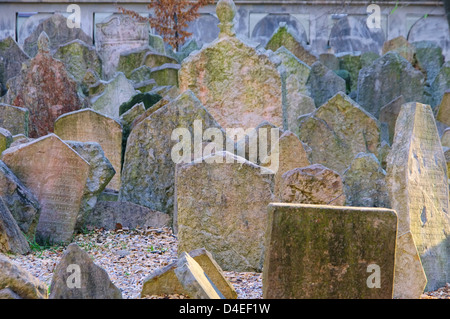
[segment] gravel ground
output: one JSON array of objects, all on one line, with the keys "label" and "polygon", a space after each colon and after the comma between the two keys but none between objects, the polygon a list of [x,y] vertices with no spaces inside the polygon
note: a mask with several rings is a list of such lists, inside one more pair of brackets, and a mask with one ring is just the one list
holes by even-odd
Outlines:
[{"label": "gravel ground", "polygon": [[[123,298],[132,299],[140,298],[140,294],[144,280],[153,271],[177,260],[177,240],[168,227],[160,229],[137,229],[133,230],[121,229],[110,231],[95,229],[84,234],[79,234],[75,236],[73,241],[92,256],[95,263],[105,269],[113,282],[122,292]],[[57,246],[44,249],[33,245],[33,252],[25,256],[9,256],[13,260],[49,286],[51,282],[53,272],[60,259],[65,247]],[[235,288],[239,299],[262,299],[262,277],[260,273],[242,272],[223,272],[227,278]],[[450,299],[450,283],[436,291],[423,294],[420,299]],[[184,299],[189,297],[182,295],[164,295],[160,296],[147,296],[146,299]]]}]

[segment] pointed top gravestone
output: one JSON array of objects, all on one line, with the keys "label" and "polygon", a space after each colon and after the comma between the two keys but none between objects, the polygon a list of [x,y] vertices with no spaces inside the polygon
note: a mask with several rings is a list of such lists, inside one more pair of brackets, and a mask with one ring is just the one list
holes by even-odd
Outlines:
[{"label": "pointed top gravestone", "polygon": [[332,97],[339,92],[346,92],[346,84],[345,80],[332,71],[327,68],[320,62],[315,62],[311,67],[310,74],[306,84],[310,92],[310,95],[314,100],[316,107],[319,107]]},{"label": "pointed top gravestone", "polygon": [[448,280],[450,272],[450,253],[449,248],[450,242],[449,192],[446,162],[439,138],[432,110],[429,105],[412,102],[403,105],[397,120],[393,145],[387,159],[387,184],[392,207],[398,213],[398,229],[399,235],[410,231],[417,247],[428,281],[427,290],[434,290],[444,285]]},{"label": "pointed top gravestone", "polygon": [[71,240],[89,172],[89,164],[76,152],[54,134],[49,134],[34,141],[16,146],[5,151],[2,155],[2,160],[11,170],[36,197],[41,206],[41,212],[36,231],[36,241],[43,243],[47,242],[54,243],[67,242]]},{"label": "pointed top gravestone", "polygon": [[220,22],[219,27],[221,31],[218,39],[205,46],[199,51],[193,53],[183,61],[179,74],[179,83],[180,91],[191,90],[199,99],[221,126],[225,128],[232,127],[254,128],[260,123],[265,120],[269,121],[278,126],[282,126],[282,105],[281,80],[275,64],[270,61],[267,55],[260,53],[237,38],[234,34],[234,25],[232,21],[236,10],[233,1],[220,1],[217,5],[217,12]]}]

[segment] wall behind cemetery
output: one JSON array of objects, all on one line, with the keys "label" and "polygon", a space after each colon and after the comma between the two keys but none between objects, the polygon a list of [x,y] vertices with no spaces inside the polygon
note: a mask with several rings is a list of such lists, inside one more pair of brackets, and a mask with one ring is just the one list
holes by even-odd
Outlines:
[{"label": "wall behind cemetery", "polygon": [[[238,10],[236,18],[236,31],[240,35],[265,44],[277,27],[279,22],[285,22],[296,31],[298,37],[306,42],[312,51],[318,54],[336,49],[330,46],[330,35],[339,20],[346,15],[359,21],[362,26],[352,26],[353,29],[365,30],[365,22],[371,13],[367,13],[367,8],[370,3],[378,4],[380,8],[380,26],[386,41],[401,35],[410,42],[424,40],[435,40],[442,47],[447,60],[450,56],[450,49],[449,30],[444,8],[443,1],[348,1],[341,0],[327,1],[323,0],[313,1],[287,0],[235,0]],[[74,3],[79,5],[81,9],[81,28],[95,39],[95,24],[100,22],[111,13],[117,12],[117,8],[112,0],[98,0],[94,1],[80,0],[76,1],[60,0],[0,0],[0,40],[11,35],[21,44],[31,31],[33,25],[37,25],[42,19],[55,12],[60,12],[69,15],[66,11],[69,4]],[[215,14],[215,5],[210,5],[201,9],[202,16],[190,26],[196,40],[204,43],[209,42],[217,37],[219,30],[217,26],[218,20]],[[133,0],[131,1],[116,1],[122,5],[145,15],[149,14],[146,5],[149,0]],[[363,32],[359,36],[372,36]]]}]

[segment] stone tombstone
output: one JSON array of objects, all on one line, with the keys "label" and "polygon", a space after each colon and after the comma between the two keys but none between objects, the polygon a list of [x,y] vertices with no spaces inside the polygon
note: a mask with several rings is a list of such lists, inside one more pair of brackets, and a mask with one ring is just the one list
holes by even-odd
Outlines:
[{"label": "stone tombstone", "polygon": [[393,297],[396,299],[419,299],[423,293],[427,283],[427,279],[412,235],[409,231],[403,234],[398,234],[396,249],[395,265],[394,288],[394,293]]},{"label": "stone tombstone", "polygon": [[[27,54],[26,55],[12,37],[8,37],[0,41],[0,62],[3,62],[3,68],[0,69],[0,81],[4,86],[8,80],[20,74],[22,67],[22,63],[26,62],[29,58]],[[0,86],[0,91],[2,89]]]},{"label": "stone tombstone", "polygon": [[122,299],[122,293],[111,281],[106,271],[94,263],[90,255],[73,242],[65,250],[58,265],[56,266],[50,287],[50,294],[49,299]]},{"label": "stone tombstone", "polygon": [[24,235],[21,231],[14,218],[3,200],[0,196],[0,253],[26,254],[30,252],[30,248],[28,243]]},{"label": "stone tombstone", "polygon": [[119,61],[120,55],[122,52],[141,47],[147,47],[149,42],[149,27],[148,23],[142,22],[138,22],[130,16],[123,14],[113,14],[102,22],[96,24],[96,47],[103,61],[103,75],[108,79],[112,77],[116,71]]},{"label": "stone tombstone", "polygon": [[0,155],[5,149],[9,148],[13,141],[13,137],[11,133],[7,130],[3,128],[0,127]]},{"label": "stone tombstone", "polygon": [[19,299],[47,299],[48,296],[46,284],[34,277],[27,271],[21,267],[15,262],[3,254],[0,254],[0,293],[6,290],[10,291],[9,295]]},{"label": "stone tombstone", "polygon": [[80,109],[82,104],[77,92],[77,84],[67,72],[63,63],[55,59],[50,55],[49,40],[48,36],[43,32],[39,37],[39,52],[29,63],[28,67],[24,68],[19,76],[15,78],[14,85],[10,87],[6,96],[6,103],[25,108],[29,110],[29,136],[34,138],[46,135],[53,131],[53,127],[55,119],[62,114]]},{"label": "stone tombstone", "polygon": [[57,13],[40,22],[38,26],[34,30],[25,40],[23,46],[24,50],[30,57],[34,57],[38,53],[39,39],[40,33],[45,32],[49,37],[49,50],[54,51],[61,45],[67,43],[73,40],[78,39],[90,45],[93,43],[92,38],[87,35],[81,28],[69,28],[67,24],[67,17]]},{"label": "stone tombstone", "polygon": [[439,72],[440,69],[444,63],[445,59],[442,53],[442,49],[437,43],[430,41],[420,41],[411,43],[414,47],[416,51],[416,57],[421,67],[423,67],[426,72],[427,76],[427,82],[431,83]]},{"label": "stone tombstone", "polygon": [[446,126],[450,126],[450,89],[444,93],[444,94],[438,109],[437,113],[436,120],[446,125]]},{"label": "stone tombstone", "polygon": [[24,134],[25,136],[28,135],[28,125],[29,113],[28,109],[22,107],[18,107],[11,105],[0,103],[0,127],[6,129],[13,135]]},{"label": "stone tombstone", "polygon": [[40,206],[38,201],[29,189],[23,185],[23,184],[5,164],[0,160],[0,198],[2,198],[6,205],[22,232],[29,238],[33,238],[40,215]]},{"label": "stone tombstone", "polygon": [[268,208],[268,227],[266,235],[266,247],[263,274],[263,298],[268,299],[391,299],[393,295],[395,250],[397,222],[397,217],[395,211],[387,209],[294,204],[271,203]]},{"label": "stone tombstone", "polygon": [[450,147],[450,127],[446,129],[445,129],[442,135],[441,140],[441,145],[444,147]]},{"label": "stone tombstone", "polygon": [[382,107],[379,114],[379,119],[381,123],[387,123],[389,136],[389,144],[392,145],[394,137],[395,131],[395,126],[398,115],[400,112],[401,106],[406,102],[402,94]]},{"label": "stone tombstone", "polygon": [[88,70],[94,71],[98,75],[102,75],[102,62],[94,46],[89,45],[81,40],[77,39],[68,43],[62,44],[58,47],[53,57],[63,62],[68,72],[73,75],[76,81],[80,83],[82,82],[85,75]]},{"label": "stone tombstone", "polygon": [[223,270],[244,272],[249,271],[261,271],[263,262],[264,242],[264,235],[266,228],[266,207],[274,198],[272,193],[273,181],[273,173],[251,162],[227,152],[217,152],[216,154],[205,157],[201,161],[177,165],[176,176],[176,205],[175,216],[179,241],[178,252],[190,251],[199,247],[203,247],[209,251]]},{"label": "stone tombstone", "polygon": [[394,51],[403,57],[409,62],[410,62],[412,66],[417,67],[418,63],[416,56],[416,51],[415,47],[406,40],[403,36],[400,36],[387,41],[383,44],[382,51],[382,55],[383,55],[390,51]]},{"label": "stone tombstone", "polygon": [[78,111],[65,114],[58,118],[55,122],[55,132],[62,140],[70,140],[82,142],[96,142],[100,144],[106,157],[110,161],[115,171],[115,175],[106,187],[118,191],[120,186],[122,147],[122,125],[116,120],[108,116],[102,114],[91,109],[83,109]]},{"label": "stone tombstone", "polygon": [[280,202],[289,203],[294,203],[315,204],[326,205],[343,206],[346,202],[346,197],[344,193],[344,188],[341,176],[334,171],[327,168],[320,164],[313,164],[305,167],[295,168],[288,171],[282,175],[279,187],[279,198]]},{"label": "stone tombstone", "polygon": [[363,109],[341,91],[314,112],[306,116],[299,118],[299,136],[300,140],[311,148],[309,155],[309,159],[311,163],[318,163],[341,174],[346,170],[358,153],[363,152],[367,152],[374,153],[377,157],[380,143],[380,133],[379,122],[371,115]]},{"label": "stone tombstone", "polygon": [[290,33],[286,24],[281,24],[278,28],[274,33],[270,39],[265,47],[267,50],[271,50],[275,52],[278,49],[283,46],[290,51],[300,60],[310,66],[316,62],[318,58],[303,47],[302,43],[298,40],[297,40],[295,36]]},{"label": "stone tombstone", "polygon": [[442,66],[435,78],[431,84],[431,100],[430,104],[433,110],[440,105],[444,96],[446,91],[450,90],[450,61],[446,61]]},{"label": "stone tombstone", "polygon": [[359,75],[356,101],[365,109],[377,118],[382,107],[402,94],[406,102],[419,101],[423,101],[424,80],[424,76],[422,72],[416,69],[405,59],[396,52],[391,51],[376,60],[371,65],[361,69]]},{"label": "stone tombstone", "polygon": [[[189,132],[189,136],[183,135],[182,139],[188,138],[187,144],[191,146],[195,141],[194,126],[197,122],[199,130],[214,128],[221,130],[220,126],[191,91],[186,91],[175,99],[154,111],[132,128],[128,139],[125,153],[121,179],[120,200],[135,203],[172,216],[174,199],[174,189],[175,159],[172,155],[174,146],[180,144],[174,139],[182,140],[177,136],[172,137],[176,128],[186,129],[183,134]],[[193,145],[188,156],[190,162],[191,154],[196,154],[198,145]],[[202,142],[203,131],[201,131],[199,136]]]},{"label": "stone tombstone", "polygon": [[339,92],[346,92],[346,81],[335,73],[335,72],[326,68],[323,64],[319,62],[315,62],[311,67],[310,75],[308,79],[306,84],[310,92],[311,96],[314,100],[316,107],[319,107],[332,97]]},{"label": "stone tombstone", "polygon": [[144,46],[121,52],[119,58],[117,69],[116,71],[124,73],[127,78],[130,78],[132,71],[144,65],[144,58],[147,54],[152,53],[150,46]]},{"label": "stone tombstone", "polygon": [[386,173],[381,164],[375,155],[371,153],[359,153],[352,162],[348,169],[343,174],[344,191],[346,199],[346,206],[365,207],[377,207],[390,208],[389,196],[386,184]]},{"label": "stone tombstone", "polygon": [[178,86],[178,73],[180,69],[180,64],[175,64],[167,63],[158,67],[152,68],[151,71],[151,78],[155,80],[156,84],[159,86]]},{"label": "stone tombstone", "polygon": [[350,91],[357,91],[357,84],[358,80],[359,72],[362,67],[361,60],[361,52],[342,52],[335,55],[339,61],[339,70],[345,70],[349,72],[350,82]]},{"label": "stone tombstone", "polygon": [[396,210],[398,217],[398,233],[402,234],[410,231],[413,237],[428,280],[427,289],[429,291],[442,287],[448,280],[450,273],[450,229],[449,206],[449,192],[446,162],[439,138],[431,106],[415,102],[403,104],[397,119],[395,136],[391,151],[387,159],[387,184],[392,208]]},{"label": "stone tombstone", "polygon": [[54,134],[49,134],[34,141],[16,146],[5,151],[2,155],[2,160],[11,170],[36,197],[41,205],[41,212],[36,231],[36,241],[43,243],[54,243],[69,242],[72,238],[78,213],[80,209],[81,201],[89,172],[89,164],[77,153]]},{"label": "stone tombstone", "polygon": [[180,91],[191,90],[223,128],[253,128],[265,120],[282,127],[282,99],[280,75],[275,64],[270,61],[267,52],[261,53],[245,43],[235,36],[233,20],[236,13],[236,8],[232,0],[220,0],[217,5],[216,11],[220,22],[219,27],[221,31],[218,38],[184,60],[179,71],[179,83]]},{"label": "stone tombstone", "polygon": [[98,91],[93,94],[90,94],[90,98],[91,108],[105,115],[118,119],[120,115],[119,109],[121,104],[129,100],[138,93],[134,88],[133,83],[127,79],[123,73],[117,72],[111,80],[107,81],[100,81]]},{"label": "stone tombstone", "polygon": [[339,60],[336,56],[335,54],[326,52],[328,53],[321,53],[319,56],[319,61],[326,67],[331,70],[336,71],[340,69],[340,64]]}]

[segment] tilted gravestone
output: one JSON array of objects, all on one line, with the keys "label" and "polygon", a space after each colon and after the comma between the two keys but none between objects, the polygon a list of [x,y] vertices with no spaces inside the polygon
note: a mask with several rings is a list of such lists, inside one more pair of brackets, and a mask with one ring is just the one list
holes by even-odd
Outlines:
[{"label": "tilted gravestone", "polygon": [[406,102],[402,94],[382,107],[379,114],[379,119],[381,123],[387,123],[389,136],[389,144],[392,145],[395,132],[395,126],[398,115],[400,112],[401,106]]},{"label": "tilted gravestone", "polygon": [[445,285],[450,275],[450,229],[449,206],[449,192],[446,163],[432,111],[429,105],[412,102],[403,105],[397,119],[395,136],[391,151],[387,159],[387,184],[392,207],[398,213],[398,231],[399,235],[410,231],[413,237],[428,280],[427,290],[434,290]]},{"label": "tilted gravestone", "polygon": [[224,271],[261,271],[263,258],[264,244],[264,235],[267,223],[265,208],[274,198],[272,193],[273,173],[266,169],[227,152],[219,152],[203,158],[198,163],[178,164],[176,172],[176,217],[179,244],[178,251],[190,251],[199,247],[203,247],[209,251]]},{"label": "tilted gravestone", "polygon": [[448,126],[450,126],[450,89],[445,92],[443,96],[437,112],[436,119],[438,121]]},{"label": "tilted gravestone", "polygon": [[233,1],[223,1],[218,2],[216,10],[220,23],[221,32],[218,39],[205,46],[199,51],[192,54],[184,60],[179,71],[179,83],[180,91],[191,90],[223,128],[235,127],[253,128],[263,121],[266,120],[278,126],[282,126],[282,100],[280,75],[275,64],[270,61],[268,56],[262,53],[258,53],[253,47],[247,45],[235,36],[233,20],[236,13],[236,9]]},{"label": "tilted gravestone", "polygon": [[[0,81],[4,86],[8,80],[20,74],[22,67],[22,63],[26,62],[30,58],[22,50],[12,37],[8,37],[0,41],[0,65]],[[0,92],[2,88],[0,85]]]},{"label": "tilted gravestone", "polygon": [[122,126],[118,121],[108,116],[102,114],[91,109],[83,109],[78,111],[65,114],[55,120],[55,132],[62,140],[70,140],[82,142],[96,142],[100,144],[106,157],[111,163],[115,171],[115,175],[106,187],[118,191],[120,188],[120,180],[122,149]]},{"label": "tilted gravestone", "polygon": [[30,252],[30,248],[28,243],[25,237],[18,226],[14,218],[3,200],[0,196],[0,253],[26,254]]},{"label": "tilted gravestone", "polygon": [[22,70],[21,74],[15,78],[14,85],[11,87],[6,96],[6,103],[25,108],[29,110],[29,136],[34,138],[46,135],[53,131],[53,127],[55,119],[62,114],[80,109],[82,104],[77,92],[77,84],[67,72],[63,63],[55,59],[50,55],[49,40],[48,36],[43,32],[38,38],[39,52],[29,63],[28,67]]},{"label": "tilted gravestone", "polygon": [[8,130],[12,135],[16,135],[21,134],[28,135],[28,125],[29,113],[28,109],[14,106],[2,103],[0,103],[0,127]]},{"label": "tilted gravestone", "polygon": [[89,172],[89,164],[77,153],[54,134],[50,134],[34,141],[16,146],[5,151],[2,155],[2,160],[11,170],[36,197],[41,205],[41,212],[36,231],[36,241],[43,243],[52,243],[69,242],[72,238],[77,217],[80,209],[81,201]]},{"label": "tilted gravestone", "polygon": [[268,209],[268,228],[266,234],[266,246],[263,273],[263,299],[391,299],[393,293],[395,248],[397,221],[396,211],[379,208],[363,208],[297,204],[271,203]]},{"label": "tilted gravestone", "polygon": [[299,119],[299,136],[300,140],[311,148],[309,159],[311,163],[319,163],[341,174],[351,163],[356,155],[361,152],[369,152],[378,155],[378,148],[380,144],[380,130],[378,121],[376,119],[343,93],[338,93],[314,112],[304,117]]},{"label": "tilted gravestone", "polygon": [[450,90],[450,61],[446,61],[442,66],[435,78],[431,84],[431,93],[432,95],[430,100],[430,104],[433,110],[440,105],[442,101],[446,91]]}]

